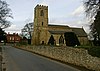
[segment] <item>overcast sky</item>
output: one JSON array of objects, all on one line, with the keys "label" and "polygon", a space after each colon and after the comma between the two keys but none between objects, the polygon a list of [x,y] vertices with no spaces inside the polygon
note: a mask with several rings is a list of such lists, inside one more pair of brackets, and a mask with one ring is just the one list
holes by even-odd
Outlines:
[{"label": "overcast sky", "polygon": [[20,33],[21,29],[23,28],[26,23],[31,22],[33,21],[34,17],[34,9],[37,4],[41,4],[46,5],[48,6],[49,18],[49,24],[67,25],[71,27],[82,27],[83,25],[83,27],[87,33],[88,31],[88,25],[90,24],[87,24],[85,14],[84,16],[84,12],[83,1],[81,0],[6,0],[9,5],[10,9],[11,8],[13,15],[14,19],[9,19],[13,24],[8,28],[4,30],[7,32],[15,33]]}]

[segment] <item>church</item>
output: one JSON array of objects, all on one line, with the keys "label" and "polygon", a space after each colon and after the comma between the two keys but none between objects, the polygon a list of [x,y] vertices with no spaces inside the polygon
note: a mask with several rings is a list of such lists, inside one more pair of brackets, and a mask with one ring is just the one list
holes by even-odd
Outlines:
[{"label": "church", "polygon": [[32,45],[50,45],[65,46],[71,46],[82,45],[86,45],[88,44],[88,40],[87,35],[83,28],[79,28],[71,27],[63,25],[52,25],[48,24],[48,6],[41,5],[37,5],[34,10],[34,22],[33,27],[34,25],[32,36]]}]

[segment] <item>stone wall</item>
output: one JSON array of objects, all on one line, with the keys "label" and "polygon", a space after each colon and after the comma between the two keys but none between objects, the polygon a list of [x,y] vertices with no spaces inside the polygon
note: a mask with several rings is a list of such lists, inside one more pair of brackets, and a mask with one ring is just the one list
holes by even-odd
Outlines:
[{"label": "stone wall", "polygon": [[94,57],[93,57],[90,55],[89,55],[87,50],[83,49],[74,48],[68,47],[54,47],[50,46],[52,47],[48,46],[26,46],[28,47],[24,46],[20,48],[37,53],[51,58],[59,60],[65,62],[80,66],[82,66],[92,70],[99,71],[100,71],[100,58]]},{"label": "stone wall", "polygon": [[89,41],[87,37],[78,37],[78,39],[81,45],[89,45]]}]

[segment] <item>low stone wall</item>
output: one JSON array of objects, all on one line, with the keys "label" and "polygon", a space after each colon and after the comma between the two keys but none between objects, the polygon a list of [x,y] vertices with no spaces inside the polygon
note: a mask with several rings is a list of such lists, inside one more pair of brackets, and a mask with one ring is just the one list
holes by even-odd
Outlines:
[{"label": "low stone wall", "polygon": [[22,47],[20,47],[20,48],[30,51],[43,55],[51,58],[59,60],[65,62],[80,66],[82,66],[92,70],[99,71],[100,71],[100,58],[94,57],[93,57],[90,55],[89,55],[87,50],[83,49],[74,48],[68,47],[57,47],[43,46],[26,46],[28,47],[24,46]]}]

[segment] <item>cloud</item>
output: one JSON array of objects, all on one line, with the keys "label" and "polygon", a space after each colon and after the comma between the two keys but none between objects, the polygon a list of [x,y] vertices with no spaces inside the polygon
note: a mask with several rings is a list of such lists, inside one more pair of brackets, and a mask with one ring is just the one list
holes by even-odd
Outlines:
[{"label": "cloud", "polygon": [[48,24],[61,25],[66,25],[70,27],[82,28],[83,27],[86,32],[89,33],[90,29],[89,28],[90,24],[87,23],[89,22],[85,19],[80,19],[82,20],[79,19],[75,20],[67,21],[63,19],[62,20],[60,19],[52,19],[50,23]]},{"label": "cloud", "polygon": [[90,24],[87,23],[89,22],[85,19],[83,20],[77,20],[69,22],[67,24],[72,27],[76,27],[79,28],[77,27],[82,28],[83,27],[87,34],[88,33],[90,32],[90,27],[89,29]]},{"label": "cloud", "polygon": [[9,27],[5,29],[6,33],[10,32],[11,33],[20,33],[21,32],[20,28],[13,24],[14,25],[12,25]]},{"label": "cloud", "polygon": [[[85,10],[84,12],[84,7],[85,6],[82,5],[78,6],[75,10],[68,14],[61,17],[62,16],[58,17],[60,16],[56,17],[54,17],[50,19],[50,23],[58,23],[56,22],[60,23],[64,23],[67,22],[80,20],[80,21],[84,19],[85,15],[84,14]],[[62,15],[63,15],[63,14],[62,13]],[[78,23],[79,23],[79,22],[78,21]]]},{"label": "cloud", "polygon": [[82,5],[80,6],[76,9],[73,11],[71,15],[74,16],[81,16],[85,11],[84,10],[84,6]]},{"label": "cloud", "polygon": [[47,0],[41,0],[43,1],[39,3],[42,5],[48,6],[47,2],[45,1]]}]

